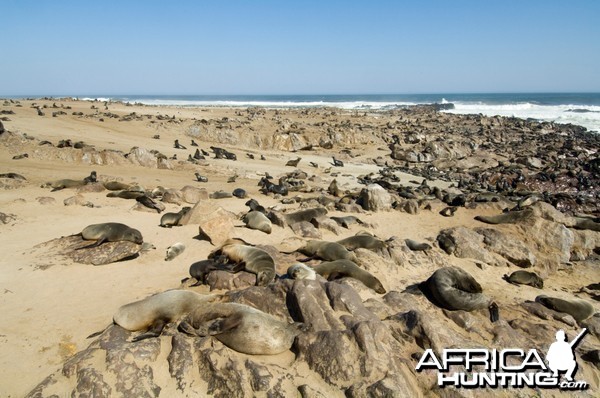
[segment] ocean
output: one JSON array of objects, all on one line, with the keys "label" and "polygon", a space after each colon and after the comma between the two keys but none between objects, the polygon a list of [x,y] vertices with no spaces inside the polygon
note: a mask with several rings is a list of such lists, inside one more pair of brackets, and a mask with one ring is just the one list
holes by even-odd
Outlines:
[{"label": "ocean", "polygon": [[600,93],[524,93],[456,94],[448,93],[446,94],[424,94],[348,95],[127,95],[105,96],[83,96],[79,99],[93,99],[135,102],[151,105],[166,105],[190,107],[194,106],[205,107],[214,106],[288,108],[317,107],[326,106],[352,110],[387,110],[409,105],[436,103],[453,103],[455,108],[444,111],[459,114],[481,114],[489,116],[497,115],[580,125],[591,131],[600,132]]}]

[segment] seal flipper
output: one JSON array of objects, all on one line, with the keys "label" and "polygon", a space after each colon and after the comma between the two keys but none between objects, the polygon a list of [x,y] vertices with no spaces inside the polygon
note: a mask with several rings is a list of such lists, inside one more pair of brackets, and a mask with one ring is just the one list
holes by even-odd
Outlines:
[{"label": "seal flipper", "polygon": [[217,335],[228,331],[233,329],[237,327],[241,324],[243,317],[242,313],[236,313],[224,318],[219,318],[211,322],[210,323],[207,328],[208,335]]},{"label": "seal flipper", "polygon": [[155,337],[159,337],[167,323],[164,319],[156,319],[152,324],[148,330],[148,331],[133,338],[131,342],[136,342],[148,338]]},{"label": "seal flipper", "polygon": [[490,320],[492,323],[497,322],[500,318],[499,309],[498,305],[494,302],[492,302],[488,307],[488,308],[490,315]]},{"label": "seal flipper", "polygon": [[90,245],[81,247],[74,250],[79,250],[84,249],[91,248],[99,246],[106,241],[106,238],[100,238],[94,243]]}]

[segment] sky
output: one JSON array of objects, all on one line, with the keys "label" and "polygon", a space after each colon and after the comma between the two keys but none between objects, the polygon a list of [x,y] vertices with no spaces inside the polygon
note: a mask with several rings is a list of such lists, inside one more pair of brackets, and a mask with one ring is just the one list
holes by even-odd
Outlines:
[{"label": "sky", "polygon": [[250,0],[198,1],[110,0],[86,1],[1,0],[0,7],[2,30],[0,44],[0,95],[120,95],[346,94],[480,93],[491,92],[600,92],[600,0],[500,0],[326,1]]}]

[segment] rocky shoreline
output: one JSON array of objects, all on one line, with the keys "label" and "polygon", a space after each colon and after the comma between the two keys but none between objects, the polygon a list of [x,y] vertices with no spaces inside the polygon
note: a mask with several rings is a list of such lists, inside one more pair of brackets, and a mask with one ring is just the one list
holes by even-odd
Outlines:
[{"label": "rocky shoreline", "polygon": [[[219,397],[246,396],[473,396],[512,396],[515,390],[439,388],[435,371],[414,371],[423,351],[474,347],[535,349],[544,354],[559,328],[572,337],[584,326],[590,332],[576,350],[579,367],[577,378],[590,384],[581,396],[594,396],[599,387],[600,317],[597,313],[600,239],[599,208],[600,138],[581,127],[509,118],[448,114],[434,104],[377,112],[348,112],[331,108],[280,109],[250,108],[176,108],[48,98],[24,101],[4,100],[0,137],[1,187],[5,193],[4,244],[24,252],[15,264],[28,269],[34,279],[43,272],[49,287],[68,277],[65,268],[126,286],[143,277],[153,281],[152,288],[114,292],[113,306],[102,304],[102,290],[93,305],[98,314],[84,329],[106,325],[120,296],[142,298],[172,288],[217,294],[222,301],[249,305],[284,321],[305,323],[289,351],[275,355],[246,355],[230,349],[211,336],[191,337],[179,331],[177,321],[167,325],[161,336],[131,343],[132,333],[112,324],[90,344],[78,331],[77,346],[48,377],[30,382],[28,397],[66,394],[104,396],[214,395]],[[296,280],[287,275],[287,268],[302,259],[298,247],[313,240],[334,241],[367,233],[383,242],[376,248],[352,248],[352,261],[386,287],[376,292],[354,277]],[[119,218],[138,227],[157,250],[112,241],[102,253],[72,250],[82,243],[57,223],[41,240],[43,244],[9,242],[8,234],[22,237],[50,216],[50,210],[76,228],[77,218],[97,222]],[[199,280],[185,273],[192,262],[207,259],[230,238],[238,238],[272,257],[277,277],[263,286],[251,271],[231,273],[217,266]],[[487,305],[474,309],[452,306],[431,298],[426,283],[436,270],[458,267],[475,280],[469,301],[483,297],[498,307],[499,317],[489,315]],[[254,211],[262,206],[270,227],[259,231],[241,222],[249,212],[244,202]],[[60,171],[61,178],[90,175],[91,180],[67,188],[53,180],[50,192],[39,183],[60,178],[47,169]],[[162,254],[177,238],[188,248],[165,270]],[[189,207],[171,230],[157,225],[163,208],[176,213],[183,206]],[[572,303],[584,301],[585,312],[550,306],[544,295]],[[516,276],[511,279],[507,274],[524,268],[535,275],[531,284]],[[110,272],[90,265],[118,261],[109,254],[118,252],[121,260]],[[567,393],[557,390],[523,389],[523,393],[553,396]],[[306,263],[314,268],[328,259],[313,257]],[[15,299],[30,294],[17,283]],[[63,318],[66,329],[82,327]],[[20,272],[17,268],[8,278],[15,284]],[[49,259],[63,267],[48,266]]]}]

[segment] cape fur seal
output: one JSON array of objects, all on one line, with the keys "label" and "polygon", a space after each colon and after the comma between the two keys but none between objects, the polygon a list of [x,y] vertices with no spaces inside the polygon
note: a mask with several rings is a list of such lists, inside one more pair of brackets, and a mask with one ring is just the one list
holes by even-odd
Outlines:
[{"label": "cape fur seal", "polygon": [[98,246],[105,242],[130,241],[139,244],[143,244],[143,238],[141,232],[124,224],[120,223],[109,222],[107,223],[93,224],[84,228],[80,234],[84,240],[96,240],[96,242],[90,245],[78,249],[90,248]]},{"label": "cape fur seal", "polygon": [[373,236],[369,235],[362,234],[360,235],[356,235],[336,241],[340,244],[349,250],[355,250],[361,248],[368,249],[374,251],[381,250],[387,246],[386,242],[383,241]]},{"label": "cape fur seal", "polygon": [[294,323],[288,323],[248,305],[236,303],[211,303],[200,306],[186,317],[179,325],[179,330],[191,335],[202,336],[213,336],[222,343],[233,350],[250,355],[275,355],[290,349],[296,336],[303,332],[304,324],[298,322]]},{"label": "cape fur seal", "polygon": [[182,242],[178,242],[168,247],[166,252],[165,261],[171,261],[185,250],[185,246]]},{"label": "cape fur seal", "polygon": [[463,269],[453,266],[438,269],[424,282],[420,286],[422,291],[438,306],[450,310],[458,310],[471,311],[486,308],[490,308],[490,317],[493,323],[498,320],[497,306],[492,306],[491,300],[483,294],[481,285],[468,273]]},{"label": "cape fur seal", "polygon": [[368,287],[374,290],[378,293],[382,294],[386,293],[386,290],[378,279],[367,271],[361,268],[352,261],[344,259],[328,262],[324,262],[313,267],[314,271],[318,274],[329,280],[335,279],[341,277],[351,277],[358,280]]},{"label": "cape fur seal", "polygon": [[199,261],[192,264],[189,269],[189,275],[197,280],[197,282],[190,286],[197,286],[206,283],[206,277],[211,271],[218,270],[223,270],[224,266],[227,262],[227,256],[215,256],[214,258]]},{"label": "cape fur seal", "polygon": [[172,212],[166,213],[161,217],[160,224],[161,227],[170,228],[173,226],[177,226],[181,225],[180,222],[183,217],[191,210],[191,206],[185,206],[178,212]]},{"label": "cape fur seal", "polygon": [[556,311],[566,313],[570,315],[578,322],[585,320],[595,313],[594,307],[586,301],[578,299],[572,299],[568,300],[544,295],[540,295],[535,298],[536,302],[540,303],[546,307]]},{"label": "cape fur seal", "polygon": [[87,184],[92,182],[96,182],[96,172],[92,171],[89,177],[79,180],[67,179],[63,179],[50,182],[46,183],[41,186],[43,188],[50,187],[52,188],[52,192],[60,190],[67,188],[73,188],[83,186]]},{"label": "cape fur seal", "polygon": [[191,291],[183,290],[170,290],[165,292],[159,293],[138,301],[121,306],[114,315],[113,320],[114,323],[129,331],[139,331],[149,329],[146,333],[136,336],[132,341],[138,341],[146,338],[159,336],[166,325],[186,315],[199,306],[203,306],[217,297],[213,295],[202,295]]},{"label": "cape fur seal", "polygon": [[421,243],[414,240],[409,239],[405,239],[405,243],[410,250],[413,251],[426,251],[431,249],[431,245],[430,245],[426,243]]},{"label": "cape fur seal", "polygon": [[314,269],[302,263],[297,263],[290,266],[287,270],[287,275],[292,279],[296,279],[300,280],[304,279],[311,280],[316,280],[316,273]]},{"label": "cape fur seal", "polygon": [[107,181],[102,183],[105,189],[112,191],[128,190],[131,186],[131,185],[116,181]]},{"label": "cape fur seal", "polygon": [[543,288],[543,279],[534,272],[525,271],[521,270],[517,270],[510,274],[511,275],[505,274],[503,277],[503,279],[510,283],[515,284],[520,284],[529,285],[538,288]]},{"label": "cape fur seal", "polygon": [[329,218],[331,219],[341,226],[348,229],[350,225],[351,225],[355,223],[362,224],[360,225],[365,224],[365,223],[355,216],[351,216],[337,217],[333,216]]},{"label": "cape fur seal", "polygon": [[516,223],[521,221],[532,216],[534,212],[533,209],[524,209],[526,210],[511,211],[497,215],[493,216],[476,216],[474,219],[488,224],[504,224],[508,223],[511,224]]},{"label": "cape fur seal", "polygon": [[314,218],[318,218],[326,214],[327,210],[324,208],[310,208],[312,209],[307,209],[284,215],[286,222],[290,225],[299,222],[305,221],[310,222]]},{"label": "cape fur seal", "polygon": [[[273,281],[275,277],[275,264],[273,258],[265,251],[255,247],[242,244],[235,240],[228,240],[218,249],[214,251],[209,255],[209,259],[222,255],[226,256],[229,260],[239,265],[243,265],[243,270],[253,273],[257,275],[257,280],[256,285],[263,286],[267,285]],[[235,268],[237,271],[242,269]]]},{"label": "cape fur seal", "polygon": [[248,228],[252,229],[259,230],[268,234],[272,233],[272,223],[265,214],[259,211],[251,211],[243,216],[242,220]]},{"label": "cape fur seal", "polygon": [[326,261],[333,261],[343,259],[352,260],[353,262],[356,258],[354,254],[349,251],[342,245],[340,243],[317,240],[310,240],[302,247],[296,250],[301,253],[307,255],[311,259],[317,257]]}]

